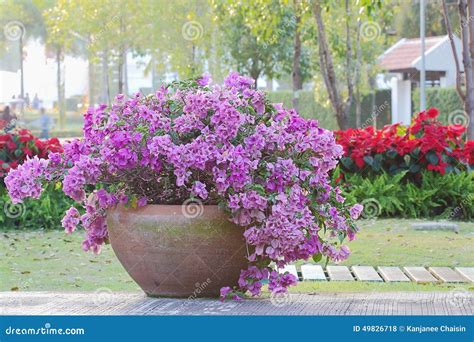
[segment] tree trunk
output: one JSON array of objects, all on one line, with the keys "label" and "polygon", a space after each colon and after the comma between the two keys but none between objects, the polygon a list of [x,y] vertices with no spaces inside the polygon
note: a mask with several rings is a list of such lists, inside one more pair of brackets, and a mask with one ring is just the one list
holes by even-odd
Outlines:
[{"label": "tree trunk", "polygon": [[300,0],[294,0],[295,24],[294,48],[293,61],[292,79],[293,87],[293,98],[292,103],[294,108],[298,111],[298,93],[302,88],[301,62],[301,48],[302,50],[301,41],[301,34],[300,30],[301,22],[301,18],[299,6],[300,6]]},{"label": "tree trunk", "polygon": [[469,140],[474,140],[474,76],[473,71],[474,59],[474,23],[471,19],[474,12],[474,0],[459,0],[458,5],[458,9],[460,18],[460,22],[462,49],[462,59],[464,70],[465,90],[462,89],[461,80],[462,76],[458,59],[456,47],[454,43],[452,30],[449,18],[448,8],[447,10],[446,0],[443,0],[443,13],[448,35],[450,37],[452,53],[455,61],[456,71],[456,89],[458,94],[464,105],[464,109],[467,116],[466,120],[469,124],[467,128],[467,136]]},{"label": "tree trunk", "polygon": [[253,59],[252,64],[252,66],[250,71],[250,75],[255,81],[255,88],[257,88],[257,84],[258,78],[259,78],[261,73],[261,69],[258,66],[258,59]]},{"label": "tree trunk", "polygon": [[[335,112],[337,122],[340,129],[344,130],[348,128],[347,115],[347,107],[342,99],[337,85],[337,81],[332,58],[327,41],[325,29],[321,14],[321,9],[320,0],[315,0],[313,3],[313,12],[317,26],[318,34],[318,47],[321,71],[328,93],[331,104]],[[352,97],[352,91],[350,88],[348,99]]]},{"label": "tree trunk", "polygon": [[362,54],[360,40],[361,27],[361,23],[359,21],[357,29],[356,45],[357,51],[356,56],[357,54],[355,69],[355,90],[356,112],[356,127],[359,128],[361,127],[361,94],[360,90],[361,84],[361,77],[360,73],[362,58]]},{"label": "tree trunk", "polygon": [[103,49],[102,64],[102,79],[103,77],[102,84],[102,101],[107,104],[110,105],[110,94],[109,85],[108,64],[108,53],[107,49]]},{"label": "tree trunk", "polygon": [[[23,101],[25,97],[24,92],[24,75],[23,54],[23,44],[24,46],[23,39],[23,27],[20,27],[21,31],[22,30],[19,41],[20,65],[20,96]],[[25,114],[24,113],[25,102],[21,102],[20,105],[21,115]]]},{"label": "tree trunk", "polygon": [[377,117],[379,114],[376,107],[376,92],[375,88],[376,84],[376,81],[374,77],[370,76],[369,79],[369,86],[371,90],[371,115],[369,120],[373,121],[371,123],[375,130],[376,128],[377,130]]},{"label": "tree trunk", "polygon": [[460,0],[460,8],[463,1],[464,5],[464,9],[463,13],[466,19],[463,23],[464,26],[468,26],[468,30],[464,29],[463,35],[467,33],[468,37],[468,45],[469,47],[468,52],[466,55],[467,62],[464,62],[466,81],[466,93],[465,110],[469,117],[468,136],[468,140],[474,140],[474,72],[473,68],[474,62],[474,24],[472,20],[474,13],[474,0],[468,0],[468,4],[466,4],[466,0]]},{"label": "tree trunk", "polygon": [[446,0],[442,0],[443,12],[446,28],[449,37],[454,60],[456,68],[456,90],[459,96],[464,103],[466,95],[462,88],[462,84],[461,80],[462,76],[461,72],[460,65],[458,58],[456,46],[454,40],[454,36],[452,30],[451,24],[450,22],[448,9],[446,4]]},{"label": "tree trunk", "polygon": [[65,125],[65,82],[62,70],[62,50],[60,46],[58,46],[56,51],[57,67],[57,92],[58,92],[57,96],[58,104],[59,122],[59,126],[62,130]]},{"label": "tree trunk", "polygon": [[123,54],[123,80],[124,88],[123,90],[125,95],[128,95],[129,92],[128,87],[128,66],[127,61],[128,63],[127,56],[127,51],[128,50],[124,49]]},{"label": "tree trunk", "polygon": [[88,62],[88,75],[89,99],[89,107],[93,107],[95,103],[94,98],[94,82],[95,78],[94,71],[94,66],[91,55],[89,55]]},{"label": "tree trunk", "polygon": [[118,92],[119,94],[123,94],[123,68],[122,53],[120,50],[120,55],[118,61],[118,66],[117,64],[118,70]]}]

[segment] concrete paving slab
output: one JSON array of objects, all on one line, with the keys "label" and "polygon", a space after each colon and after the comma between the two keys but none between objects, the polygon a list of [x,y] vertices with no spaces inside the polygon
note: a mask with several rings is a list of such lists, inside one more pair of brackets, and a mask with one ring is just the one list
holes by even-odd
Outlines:
[{"label": "concrete paving slab", "polygon": [[323,281],[327,281],[326,276],[323,269],[320,265],[306,264],[301,266],[301,268],[302,276],[303,280]]},{"label": "concrete paving slab", "polygon": [[423,267],[403,267],[404,270],[409,277],[411,279],[416,282],[420,283],[429,282],[437,282],[438,280],[427,270]]},{"label": "concrete paving slab", "polygon": [[354,279],[350,271],[349,270],[346,266],[328,266],[327,269],[328,274],[331,281],[354,281]]},{"label": "concrete paving slab", "polygon": [[399,267],[383,266],[379,266],[378,270],[382,277],[386,282],[410,282],[410,280],[403,272]]},{"label": "concrete paving slab", "polygon": [[352,270],[355,275],[357,280],[362,281],[368,281],[383,282],[383,280],[372,266],[352,266]]},{"label": "concrete paving slab", "polygon": [[451,283],[458,283],[467,282],[467,279],[449,267],[429,267],[429,271],[436,277],[444,282]]}]

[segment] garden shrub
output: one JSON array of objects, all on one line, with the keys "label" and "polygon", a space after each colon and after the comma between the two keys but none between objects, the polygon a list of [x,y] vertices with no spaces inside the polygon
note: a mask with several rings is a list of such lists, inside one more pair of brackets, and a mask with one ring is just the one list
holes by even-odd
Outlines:
[{"label": "garden shrub", "polygon": [[344,156],[341,160],[341,166],[343,174],[352,173],[362,173],[368,176],[378,175],[383,172],[393,175],[406,170],[406,177],[416,182],[420,182],[420,171],[427,170],[438,172],[442,174],[463,171],[472,171],[474,162],[474,141],[465,142],[464,137],[465,127],[458,125],[452,125],[446,126],[437,120],[438,111],[433,108],[415,117],[411,126],[406,127],[400,124],[387,125],[382,129],[376,130],[372,127],[357,129],[350,129],[343,131],[336,131],[337,142],[344,147]]},{"label": "garden shrub", "polygon": [[[455,88],[426,88],[426,104],[428,108],[431,107],[437,108],[441,113],[438,118],[442,123],[446,124],[453,123],[449,118],[449,115],[454,112],[464,111],[464,106],[457,93]],[[420,103],[419,99],[420,97],[418,88],[413,91],[413,103]]]},{"label": "garden shrub", "polygon": [[4,178],[10,170],[15,168],[29,157],[37,156],[40,158],[47,158],[49,152],[62,152],[62,148],[57,138],[53,138],[46,140],[41,140],[33,135],[29,130],[21,129],[20,130],[0,135],[0,179]]},{"label": "garden shrub", "polygon": [[[314,96],[313,91],[299,91],[298,111],[300,115],[306,118],[318,120],[321,126],[327,129],[337,129],[338,125],[332,108],[327,108],[316,102]],[[293,91],[275,91],[268,93],[268,99],[274,103],[283,103],[284,107],[292,108]]]},{"label": "garden shrub", "polygon": [[474,170],[474,141],[464,141],[465,126],[457,125],[443,125],[437,118],[439,112],[435,109],[430,109],[415,117],[411,126],[407,127],[398,124],[388,125],[379,130],[369,127],[362,129],[351,129],[336,132],[337,141],[344,147],[344,154],[337,170],[333,175],[334,182],[342,186],[350,203],[360,202],[365,205],[364,213],[365,217],[382,216],[392,217],[397,216],[410,218],[431,217],[469,219],[474,217],[473,201],[474,195],[473,168]]},{"label": "garden shrub", "polygon": [[[388,124],[391,120],[391,94],[390,90],[377,90],[374,94],[370,93],[361,96],[361,124],[364,126],[373,126],[373,116],[376,116],[376,122],[378,127]],[[328,108],[316,102],[313,91],[308,91],[304,90],[299,92],[298,111],[302,117],[318,120],[321,126],[327,129],[336,130],[338,126],[334,112],[332,108]],[[269,100],[274,103],[282,103],[287,107],[292,107],[293,91],[287,90],[285,91],[275,91],[267,93]],[[353,101],[348,116],[348,123],[350,127],[356,127],[356,108],[355,101]]]},{"label": "garden shrub", "polygon": [[47,187],[41,197],[39,201],[26,200],[23,204],[13,204],[9,198],[3,182],[4,178],[11,169],[15,169],[18,165],[22,164],[27,158],[36,156],[40,158],[47,158],[49,152],[61,152],[62,148],[57,138],[45,140],[41,140],[25,129],[21,129],[6,134],[0,135],[0,227],[3,229],[35,229],[60,228],[59,222],[64,213],[72,204],[72,200],[68,199],[58,188]]},{"label": "garden shrub", "polygon": [[67,209],[69,209],[74,202],[64,194],[59,187],[48,186],[38,200],[26,199],[23,203],[13,204],[9,197],[5,187],[0,187],[0,228],[5,230],[14,229],[26,229],[30,230],[51,229],[62,229],[60,221]]},{"label": "garden shrub", "polygon": [[[363,216],[369,218],[378,216],[389,217],[422,218],[455,219],[469,220],[474,218],[474,172],[451,173],[443,175],[438,173],[425,170],[420,172],[420,184],[401,180],[408,171],[404,171],[392,176],[384,172],[371,177],[365,177],[360,174],[347,174],[345,180],[341,187],[348,203],[362,203],[364,207]],[[333,174],[334,179],[338,178],[340,169]]]}]

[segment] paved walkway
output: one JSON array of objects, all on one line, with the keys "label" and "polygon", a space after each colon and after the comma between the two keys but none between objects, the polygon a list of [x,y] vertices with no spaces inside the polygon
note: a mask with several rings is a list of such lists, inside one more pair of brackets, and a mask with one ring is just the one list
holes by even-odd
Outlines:
[{"label": "paved walkway", "polygon": [[299,294],[293,294],[277,298],[249,299],[238,302],[232,301],[223,303],[217,300],[203,299],[188,299],[148,298],[141,292],[114,292],[104,289],[92,293],[44,292],[0,292],[0,314],[5,315],[474,315],[474,293],[460,289],[449,292],[404,292]]}]

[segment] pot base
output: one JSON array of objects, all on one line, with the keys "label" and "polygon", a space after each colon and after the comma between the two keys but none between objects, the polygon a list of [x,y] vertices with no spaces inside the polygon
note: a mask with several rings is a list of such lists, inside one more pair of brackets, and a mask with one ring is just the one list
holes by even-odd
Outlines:
[{"label": "pot base", "polygon": [[126,270],[149,297],[188,297],[192,298],[205,297],[219,297],[221,287],[237,285],[241,269],[247,268],[247,250],[243,234],[244,229],[230,222],[227,214],[216,206],[197,206],[189,215],[190,208],[184,205],[150,205],[136,209],[129,209],[119,206],[108,211],[107,219],[110,242],[115,253]]}]

